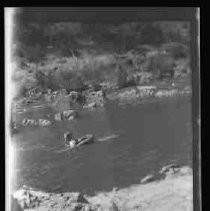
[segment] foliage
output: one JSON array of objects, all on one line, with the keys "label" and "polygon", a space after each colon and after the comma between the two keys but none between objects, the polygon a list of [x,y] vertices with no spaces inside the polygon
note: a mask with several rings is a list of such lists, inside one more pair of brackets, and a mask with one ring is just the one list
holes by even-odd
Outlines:
[{"label": "foliage", "polygon": [[127,77],[128,75],[125,69],[120,66],[119,67],[118,83],[118,87],[121,88],[128,86],[127,85]]},{"label": "foliage", "polygon": [[[74,23],[72,22],[58,23],[28,22],[18,21],[15,27],[16,46],[14,49],[14,53],[17,57],[21,57],[24,63],[35,64],[35,73],[30,75],[25,73],[25,69],[32,69],[25,66],[21,77],[17,77],[21,84],[20,93],[24,95],[24,90],[34,86],[35,82],[37,86],[44,90],[49,89],[54,90],[65,89],[69,92],[73,90],[80,91],[84,90],[88,85],[92,85],[94,90],[99,90],[101,82],[110,81],[117,83],[120,88],[134,85],[138,83],[145,83],[150,80],[150,76],[142,77],[138,80],[131,76],[135,72],[142,72],[151,74],[155,77],[161,77],[169,73],[173,78],[174,61],[178,59],[188,59],[189,55],[190,27],[189,23],[185,22],[135,22],[113,23]],[[121,54],[126,55],[124,59],[125,63],[115,71],[115,66],[117,62],[114,54]],[[24,80],[20,79],[24,74]],[[165,54],[160,52],[165,50]],[[54,58],[49,58],[54,54]],[[34,80],[30,80],[32,76]]]},{"label": "foliage", "polygon": [[168,53],[172,55],[175,59],[186,58],[189,56],[189,51],[186,45],[182,44],[183,43],[171,42],[173,43],[169,43],[162,45],[162,49],[166,51]]},{"label": "foliage", "polygon": [[141,29],[141,44],[147,44],[157,46],[159,46],[163,41],[164,36],[162,30],[155,24],[151,24],[147,23],[143,25]]},{"label": "foliage", "polygon": [[147,58],[147,65],[146,69],[148,72],[152,72],[153,76],[156,78],[162,78],[163,75],[168,73],[172,74],[171,75],[172,78],[174,73],[174,68],[175,62],[172,56],[168,54],[157,52],[157,53],[152,55]]},{"label": "foliage", "polygon": [[79,49],[95,48],[99,47],[120,53],[128,52],[127,51],[134,48],[140,44],[144,44],[158,46],[161,44],[171,42],[179,42],[185,44],[189,43],[189,33],[190,27],[188,23],[184,22],[129,22],[113,24],[85,23],[74,23],[70,22],[62,23],[53,23],[30,22],[26,23],[19,23],[16,27],[16,37],[21,49],[23,44],[34,47],[38,44],[40,46],[47,49],[47,46],[55,47],[61,50],[65,56],[72,56],[72,52],[76,51]]},{"label": "foliage", "polygon": [[76,91],[80,91],[84,90],[84,83],[80,77],[78,76],[75,77],[70,79],[68,84],[67,84],[65,88],[67,89],[65,90],[71,91],[75,90]]},{"label": "foliage", "polygon": [[52,105],[56,111],[61,112],[66,111],[64,110],[68,110],[72,108],[71,106],[69,97],[67,97],[67,93],[65,91],[61,90],[55,100]]},{"label": "foliage", "polygon": [[178,42],[187,45],[189,45],[190,39],[190,22],[186,22],[182,21],[183,22],[177,21],[162,21],[164,22],[159,22],[157,23],[158,27],[162,30],[164,37],[164,42],[167,43],[174,42]]}]

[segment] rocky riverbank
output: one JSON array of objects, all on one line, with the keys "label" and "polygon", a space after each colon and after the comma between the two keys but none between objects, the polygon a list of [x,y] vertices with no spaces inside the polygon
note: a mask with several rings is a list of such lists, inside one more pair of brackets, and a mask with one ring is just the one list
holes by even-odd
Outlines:
[{"label": "rocky riverbank", "polygon": [[13,210],[24,210],[32,210],[36,211],[47,210],[63,210],[74,211],[78,210],[87,211],[108,211],[112,210],[115,211],[120,210],[124,211],[135,210],[150,211],[148,210],[159,211],[178,211],[188,211],[193,210],[193,189],[192,169],[188,167],[179,167],[175,165],[164,166],[156,175],[150,175],[140,180],[140,184],[136,184],[124,189],[114,189],[110,192],[103,192],[97,193],[93,196],[84,195],[80,193],[59,193],[61,194],[43,192],[25,187],[15,192],[12,198],[13,206]]},{"label": "rocky riverbank", "polygon": [[[51,106],[57,111],[54,115],[53,120],[45,119],[36,119],[24,118],[22,122],[18,123],[12,120],[11,127],[12,131],[16,133],[21,125],[25,127],[26,126],[37,126],[44,127],[49,126],[56,121],[68,120],[71,121],[77,118],[79,114],[79,110],[84,109],[93,110],[99,107],[104,107],[107,101],[113,101],[120,105],[144,103],[161,100],[166,98],[179,97],[186,97],[192,96],[192,90],[190,86],[186,85],[181,87],[177,86],[166,87],[166,88],[153,85],[154,86],[137,86],[120,89],[113,90],[110,92],[105,93],[101,90],[97,91],[87,91],[81,94],[82,93],[73,92],[69,94],[65,93],[61,90],[61,92],[51,93],[47,96],[54,95],[53,100],[44,102],[40,105],[35,104],[32,108],[38,108],[42,107],[46,105]],[[15,119],[15,115],[18,113],[23,113],[27,111],[25,104],[21,101],[16,103],[12,107],[12,119]],[[77,100],[85,99],[81,105]]]},{"label": "rocky riverbank", "polygon": [[108,99],[116,101],[121,105],[124,104],[143,102],[147,102],[156,99],[166,98],[180,96],[191,96],[192,92],[191,87],[189,86],[181,87],[183,88],[178,87],[160,88],[156,86],[138,86],[134,87],[130,87],[126,89],[120,90],[109,95],[108,94]]},{"label": "rocky riverbank", "polygon": [[[68,94],[63,89],[59,92],[50,92],[47,94],[45,94],[45,99],[41,104],[47,104],[55,108],[55,110],[62,112],[68,110],[73,110],[79,108],[91,109],[104,106],[107,100],[114,101],[118,101],[120,104],[137,101],[136,102],[142,101],[146,99],[148,100],[165,98],[179,96],[191,96],[192,92],[192,89],[190,85],[180,86],[172,84],[171,86],[162,87],[157,85],[139,86],[127,87],[127,88],[103,91],[102,90],[96,91],[87,91],[80,93],[74,91]],[[13,107],[16,107],[16,110],[21,110],[19,111],[24,112],[23,106],[25,106],[30,101],[25,99],[25,100],[22,99],[16,102]]]}]

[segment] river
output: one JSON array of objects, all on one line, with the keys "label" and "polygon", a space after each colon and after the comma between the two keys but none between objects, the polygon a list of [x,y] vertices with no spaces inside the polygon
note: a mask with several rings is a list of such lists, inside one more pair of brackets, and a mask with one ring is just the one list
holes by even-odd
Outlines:
[{"label": "river", "polygon": [[[83,191],[87,193],[92,193],[95,191],[112,190],[113,186],[120,188],[139,183],[141,178],[160,169],[164,165],[171,163],[177,163],[181,165],[192,165],[192,122],[191,99],[179,97],[150,103],[136,105],[118,106],[114,103],[108,103],[105,108],[96,109],[95,111],[82,111],[78,119],[74,121],[67,121],[57,122],[48,127],[28,127],[22,128],[18,133],[13,136],[13,141],[15,145],[16,156],[15,171],[16,178],[14,182],[14,189],[26,185],[46,191],[63,192]],[[89,133],[95,134],[96,142],[91,145],[82,146],[77,150],[71,151],[59,152],[58,150],[63,149],[63,133],[68,130],[71,130],[76,138]],[[53,117],[54,111],[49,108],[38,109],[32,109],[18,116],[20,120],[26,116],[31,117],[41,118]],[[111,139],[105,137],[113,136]]]}]

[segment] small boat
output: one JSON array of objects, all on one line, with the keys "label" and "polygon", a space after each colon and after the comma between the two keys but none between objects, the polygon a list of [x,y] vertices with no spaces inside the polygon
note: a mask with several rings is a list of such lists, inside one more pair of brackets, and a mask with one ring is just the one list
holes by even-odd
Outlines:
[{"label": "small boat", "polygon": [[79,144],[78,142],[77,147],[82,145],[89,144],[93,143],[94,141],[94,135],[90,134],[88,134],[79,139],[78,140]]},{"label": "small boat", "polygon": [[85,145],[90,144],[94,142],[94,135],[90,134],[88,134],[80,138],[76,141],[77,140],[72,140],[67,144],[64,145],[68,148],[60,151],[58,152],[61,152],[66,151],[70,149],[73,149],[82,145]]},{"label": "small boat", "polygon": [[88,134],[78,139],[78,143],[76,144],[75,145],[75,141],[69,144],[65,144],[66,148],[64,149],[62,149],[54,152],[58,153],[62,153],[66,151],[75,149],[75,148],[80,146],[82,145],[86,145],[90,144],[94,142],[94,135],[90,134]]}]

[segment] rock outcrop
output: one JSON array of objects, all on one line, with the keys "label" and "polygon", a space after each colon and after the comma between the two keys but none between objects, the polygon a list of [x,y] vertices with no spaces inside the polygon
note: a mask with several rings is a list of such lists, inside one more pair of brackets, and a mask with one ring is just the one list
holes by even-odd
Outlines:
[{"label": "rock outcrop", "polygon": [[171,176],[182,175],[192,174],[192,170],[191,168],[186,166],[184,167],[180,167],[179,165],[175,164],[171,164],[164,166],[160,171],[155,174],[150,174],[142,178],[140,181],[141,184],[149,183],[155,181],[163,179],[168,178]]},{"label": "rock outcrop", "polygon": [[62,113],[56,113],[54,116],[55,121],[62,121],[63,120],[63,116]]},{"label": "rock outcrop", "polygon": [[93,103],[90,103],[86,105],[83,106],[83,108],[92,109],[97,107],[97,104],[95,102],[91,102]]},{"label": "rock outcrop", "polygon": [[170,97],[178,95],[179,93],[178,89],[174,89],[170,90],[159,90],[155,93],[155,97],[159,98],[162,97]]},{"label": "rock outcrop", "polygon": [[121,91],[117,94],[116,99],[120,102],[127,102],[132,101],[130,102],[136,101],[136,100],[145,98],[154,96],[154,94],[157,88],[154,86],[136,86],[138,87],[128,88],[126,89]]},{"label": "rock outcrop", "polygon": [[179,168],[180,169],[179,165],[175,164],[170,164],[168,165],[163,167],[159,172],[161,174],[170,174],[178,172]]},{"label": "rock outcrop", "polygon": [[16,202],[16,207],[19,206],[20,210],[39,210],[48,210],[59,211],[57,210],[72,211],[80,210],[87,211],[98,211],[102,210],[98,205],[94,205],[90,204],[86,198],[80,193],[73,192],[71,193],[63,193],[59,194],[53,193],[49,193],[38,191],[31,189],[26,189],[24,188],[19,190],[13,194],[13,198]]},{"label": "rock outcrop", "polygon": [[43,127],[50,126],[52,123],[50,120],[42,119],[35,120],[35,119],[24,118],[22,122],[22,125],[25,126],[37,126],[37,125],[41,127]]},{"label": "rock outcrop", "polygon": [[39,126],[43,127],[50,126],[52,124],[51,121],[44,119],[40,119],[38,120]]},{"label": "rock outcrop", "polygon": [[22,125],[25,126],[33,126],[38,125],[38,121],[33,119],[25,118],[24,118],[22,122]]},{"label": "rock outcrop", "polygon": [[12,196],[11,197],[11,211],[23,211],[23,209],[19,203],[17,199]]},{"label": "rock outcrop", "polygon": [[[24,187],[13,194],[13,207],[17,208],[12,210],[21,210],[42,211],[46,210],[59,211],[61,210],[66,211],[74,211],[78,210],[85,211],[126,210],[130,211],[133,210],[154,210],[158,211],[167,210],[178,211],[192,210],[193,206],[193,188],[192,169],[186,166],[180,167],[175,164],[169,164],[171,165],[164,166],[157,174],[149,175],[143,179],[142,184],[137,184],[126,188],[114,190],[110,192],[104,192],[98,193],[94,196],[89,196],[74,192],[58,193],[50,193],[38,191],[27,187]],[[159,179],[158,180],[158,175],[166,176]]]},{"label": "rock outcrop", "polygon": [[68,110],[58,113],[57,112],[54,116],[55,121],[70,120],[74,120],[78,115],[77,111],[75,110]]},{"label": "rock outcrop", "polygon": [[87,92],[86,95],[86,104],[85,102],[84,108],[88,108],[103,107],[105,103],[105,92],[101,90],[99,91],[95,91]]},{"label": "rock outcrop", "polygon": [[146,101],[154,99],[169,97],[182,96],[187,96],[191,95],[192,91],[190,87],[188,86],[184,88],[172,88],[168,89],[164,88],[158,88],[155,86],[137,86],[133,87],[125,88],[114,93],[109,94],[107,98],[111,100],[116,100],[120,105],[123,104],[131,103],[136,102],[142,102],[146,100]]},{"label": "rock outcrop", "polygon": [[62,115],[63,113],[63,118],[66,119],[70,120],[68,119],[71,118],[75,118],[77,116],[77,112],[74,110],[65,110],[67,111],[63,111]]},{"label": "rock outcrop", "polygon": [[148,175],[142,179],[141,179],[140,183],[141,181],[141,184],[143,184],[151,182],[155,180],[155,176],[151,174],[149,175]]}]

